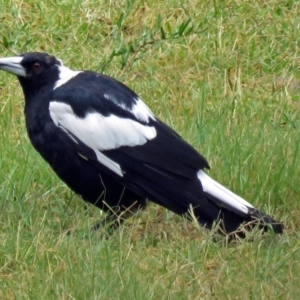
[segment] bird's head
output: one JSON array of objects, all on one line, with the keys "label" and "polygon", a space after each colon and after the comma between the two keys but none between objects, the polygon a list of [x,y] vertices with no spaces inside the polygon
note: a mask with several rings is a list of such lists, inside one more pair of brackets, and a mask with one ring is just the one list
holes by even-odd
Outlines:
[{"label": "bird's head", "polygon": [[24,53],[19,56],[0,58],[0,70],[4,70],[17,76],[21,84],[25,94],[29,91],[33,92],[39,90],[46,85],[53,85],[59,78],[60,73],[59,69],[62,65],[62,62],[54,57],[46,53],[32,52],[27,52],[29,53]]}]

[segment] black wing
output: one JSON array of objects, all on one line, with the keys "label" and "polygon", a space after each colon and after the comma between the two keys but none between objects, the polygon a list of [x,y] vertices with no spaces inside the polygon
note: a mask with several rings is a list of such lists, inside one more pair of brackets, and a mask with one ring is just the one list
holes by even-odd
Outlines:
[{"label": "black wing", "polygon": [[[74,142],[74,148],[81,157],[98,166],[100,170],[110,175],[125,186],[139,194],[152,200],[178,213],[186,212],[186,202],[197,205],[203,194],[200,182],[197,177],[197,173],[200,169],[209,168],[207,161],[174,131],[154,116],[150,110],[139,98],[136,94],[124,85],[109,77],[90,72],[80,74],[53,92],[53,99],[50,103],[50,114],[55,124],[60,127]],[[170,208],[170,200],[174,207]]]}]

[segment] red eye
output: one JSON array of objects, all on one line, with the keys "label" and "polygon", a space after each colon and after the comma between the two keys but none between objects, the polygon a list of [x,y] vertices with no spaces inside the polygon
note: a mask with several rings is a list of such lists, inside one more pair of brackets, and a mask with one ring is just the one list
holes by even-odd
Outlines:
[{"label": "red eye", "polygon": [[32,67],[34,71],[38,71],[39,70],[41,66],[39,62],[38,64],[37,62],[33,64],[33,67]]}]

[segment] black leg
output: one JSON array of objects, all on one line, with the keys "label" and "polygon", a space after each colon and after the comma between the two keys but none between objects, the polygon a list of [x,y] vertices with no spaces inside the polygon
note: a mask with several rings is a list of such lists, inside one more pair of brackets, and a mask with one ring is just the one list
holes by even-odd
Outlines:
[{"label": "black leg", "polygon": [[109,210],[108,214],[104,219],[104,220],[98,223],[91,228],[95,231],[101,228],[107,228],[109,234],[113,233],[113,231],[120,227],[123,222],[127,219],[136,214],[140,211],[146,209],[147,205],[147,200],[142,200],[144,201],[139,200],[134,202],[129,206],[119,206],[116,208],[109,208]]}]

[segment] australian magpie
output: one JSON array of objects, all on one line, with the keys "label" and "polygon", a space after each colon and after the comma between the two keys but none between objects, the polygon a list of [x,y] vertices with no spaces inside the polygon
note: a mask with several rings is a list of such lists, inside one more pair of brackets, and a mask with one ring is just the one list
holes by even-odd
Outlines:
[{"label": "australian magpie", "polygon": [[193,216],[199,223],[207,228],[211,228],[215,222],[219,221],[221,230],[225,233],[237,232],[241,224],[257,224],[264,229],[272,228],[275,233],[282,233],[283,225],[262,212],[209,177],[203,169],[209,169],[209,165],[205,158],[186,142],[173,130],[157,118],[136,93],[120,82],[105,75],[89,71],[74,71],[63,65],[62,61],[47,53],[29,52],[16,57],[0,58],[0,68],[17,76],[24,93],[26,125],[29,137],[34,147],[63,181],[86,201],[109,213],[105,221],[110,220],[112,228],[118,226],[120,221],[140,209],[145,208],[148,199],[179,215]]}]

